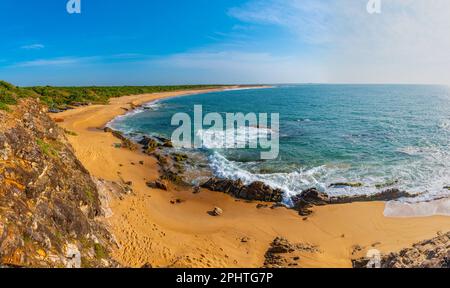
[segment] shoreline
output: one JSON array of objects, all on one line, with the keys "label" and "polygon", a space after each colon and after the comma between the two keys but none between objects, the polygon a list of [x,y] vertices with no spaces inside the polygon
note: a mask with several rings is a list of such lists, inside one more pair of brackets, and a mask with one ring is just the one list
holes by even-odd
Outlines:
[{"label": "shoreline", "polygon": [[[124,109],[162,99],[221,91],[227,88],[221,89],[184,91],[127,96],[111,99],[109,105],[95,105],[78,108],[53,115],[65,120],[58,125],[75,133],[79,136],[67,136],[78,158],[95,178],[118,182],[125,180],[132,182],[133,194],[119,198],[111,196],[109,206],[113,215],[103,220],[113,232],[119,245],[113,252],[113,257],[124,266],[139,267],[149,262],[153,267],[261,267],[264,263],[264,255],[273,239],[280,236],[292,242],[315,245],[320,252],[302,252],[300,256],[300,267],[351,267],[351,259],[362,257],[368,248],[377,248],[383,253],[397,251],[419,241],[432,238],[440,231],[445,232],[450,230],[450,222],[445,216],[435,216],[424,218],[386,218],[383,214],[385,202],[367,202],[315,207],[313,215],[303,219],[294,210],[283,208],[256,208],[257,202],[249,203],[218,192],[213,192],[202,189],[199,194],[193,194],[191,189],[169,185],[169,192],[147,188],[144,182],[158,179],[159,175],[157,160],[141,152],[114,148],[114,144],[118,141],[115,137],[98,129],[116,117],[124,114]],[[221,217],[212,217],[206,213],[216,206],[225,211]],[[183,200],[178,204],[171,204],[176,199]],[[355,252],[356,245],[365,248]],[[143,160],[144,165],[135,165]],[[244,236],[249,241],[243,242]]]}]

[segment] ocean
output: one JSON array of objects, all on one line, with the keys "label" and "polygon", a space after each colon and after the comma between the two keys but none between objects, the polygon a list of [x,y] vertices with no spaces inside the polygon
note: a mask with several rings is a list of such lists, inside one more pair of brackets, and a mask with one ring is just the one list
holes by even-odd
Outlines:
[{"label": "ocean", "polygon": [[[171,118],[175,113],[184,112],[192,115],[195,105],[202,105],[204,112],[233,113],[280,113],[279,139],[281,149],[277,159],[261,161],[256,149],[209,149],[208,145],[196,151],[186,152],[203,154],[208,168],[215,176],[235,179],[239,178],[248,183],[258,180],[285,191],[285,201],[288,205],[290,196],[300,193],[304,189],[315,187],[333,196],[373,194],[389,188],[399,188],[419,196],[405,201],[426,201],[450,196],[450,190],[444,187],[450,185],[450,88],[445,86],[412,85],[281,85],[265,89],[241,89],[179,97],[149,103],[132,112],[115,119],[108,125],[133,137],[144,135],[161,135],[169,138],[177,127],[171,125]],[[329,187],[336,182],[360,182],[362,187]],[[205,180],[192,178],[193,184]]]}]

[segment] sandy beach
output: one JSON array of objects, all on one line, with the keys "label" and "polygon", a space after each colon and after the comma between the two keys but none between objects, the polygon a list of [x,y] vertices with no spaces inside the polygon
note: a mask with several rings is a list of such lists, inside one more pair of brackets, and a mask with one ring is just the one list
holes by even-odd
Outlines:
[{"label": "sandy beach", "polygon": [[[442,216],[415,218],[388,218],[383,215],[385,202],[356,203],[317,207],[311,217],[303,218],[295,211],[284,208],[257,208],[257,202],[249,203],[221,193],[204,190],[197,194],[192,193],[192,189],[170,186],[169,192],[148,188],[145,182],[159,179],[157,160],[138,151],[114,148],[114,144],[120,142],[110,133],[105,133],[102,129],[107,122],[137,105],[159,99],[207,92],[203,91],[186,91],[129,96],[111,99],[109,105],[96,105],[81,107],[50,116],[64,121],[58,124],[63,128],[76,133],[76,136],[67,136],[78,158],[94,177],[116,182],[132,181],[133,194],[118,198],[111,195],[109,205],[113,214],[103,220],[110,228],[119,244],[113,252],[113,257],[125,267],[140,267],[147,263],[155,267],[263,267],[265,253],[274,238],[281,236],[293,243],[300,243],[317,247],[316,251],[304,251],[300,253],[300,267],[352,267],[352,259],[364,256],[369,249],[375,248],[384,253],[397,251],[419,241],[435,237],[437,233],[450,231],[450,218]],[[217,206],[224,210],[221,217],[212,217],[207,212]],[[180,204],[171,204],[174,199],[182,199]],[[363,249],[356,250],[357,245]]]}]

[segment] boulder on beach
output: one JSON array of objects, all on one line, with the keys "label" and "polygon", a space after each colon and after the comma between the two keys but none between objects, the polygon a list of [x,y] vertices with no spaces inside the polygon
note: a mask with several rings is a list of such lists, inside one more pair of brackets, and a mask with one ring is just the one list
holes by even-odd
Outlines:
[{"label": "boulder on beach", "polygon": [[294,209],[298,211],[301,216],[307,216],[313,213],[312,208],[315,206],[321,206],[325,205],[330,204],[330,200],[329,196],[325,193],[319,191],[315,188],[311,188],[303,191],[299,194],[291,198],[291,199],[294,204]]},{"label": "boulder on beach", "polygon": [[231,195],[237,198],[248,200],[262,201],[267,202],[281,202],[283,193],[280,189],[274,189],[260,181],[256,181],[246,186],[240,179],[236,180],[225,179],[215,178],[210,178],[208,181],[201,185],[201,187],[214,191],[226,193]]},{"label": "boulder on beach", "polygon": [[221,216],[223,214],[223,210],[221,208],[217,207],[216,206],[213,210],[208,212],[211,216]]},{"label": "boulder on beach", "polygon": [[[415,244],[410,247],[397,252],[379,256],[379,265],[383,268],[450,268],[450,248],[448,244],[450,241],[450,232],[445,234],[438,233],[438,236],[430,240],[426,240]],[[353,268],[366,268],[373,267],[373,259],[366,257],[359,259],[353,260]]]},{"label": "boulder on beach", "polygon": [[146,183],[147,186],[154,189],[158,189],[167,191],[168,190],[168,186],[167,185],[164,181],[158,180],[154,181],[150,181]]}]

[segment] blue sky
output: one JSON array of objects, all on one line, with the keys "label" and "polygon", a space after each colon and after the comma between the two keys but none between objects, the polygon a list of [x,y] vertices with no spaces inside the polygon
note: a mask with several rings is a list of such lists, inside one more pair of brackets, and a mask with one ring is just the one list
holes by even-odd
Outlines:
[{"label": "blue sky", "polygon": [[130,85],[216,83],[293,83],[316,82],[351,83],[450,83],[449,68],[450,0],[384,0],[382,15],[369,15],[366,10],[366,0],[151,0],[120,1],[116,0],[81,0],[83,12],[79,15],[66,13],[66,0],[33,1],[29,0],[2,0],[0,6],[0,24],[2,28],[2,40],[0,44],[0,78],[21,85]]}]

